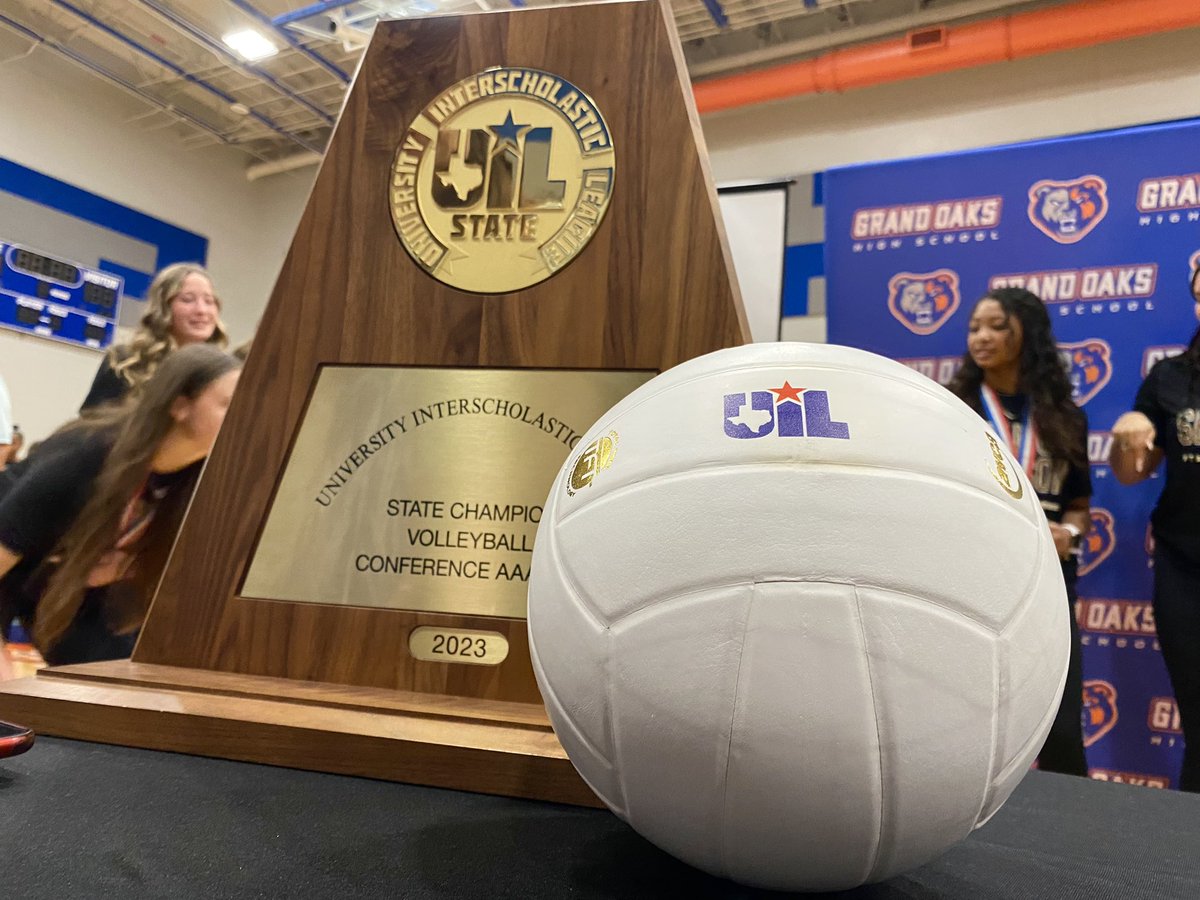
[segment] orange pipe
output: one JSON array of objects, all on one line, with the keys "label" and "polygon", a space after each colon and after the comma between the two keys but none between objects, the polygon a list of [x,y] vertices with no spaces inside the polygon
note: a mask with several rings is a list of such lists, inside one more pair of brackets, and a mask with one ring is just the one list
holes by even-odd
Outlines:
[{"label": "orange pipe", "polygon": [[842,91],[1048,53],[1185,28],[1200,26],[1200,2],[1196,0],[1082,0],[1073,4],[991,19],[947,29],[943,45],[913,50],[906,37],[841,49],[812,58],[755,71],[702,81],[693,85],[698,112],[707,113],[806,94]]}]

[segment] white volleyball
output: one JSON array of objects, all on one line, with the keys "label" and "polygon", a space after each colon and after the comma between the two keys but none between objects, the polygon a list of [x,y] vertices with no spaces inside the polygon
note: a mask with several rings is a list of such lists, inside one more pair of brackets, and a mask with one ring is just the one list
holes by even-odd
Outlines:
[{"label": "white volleyball", "polygon": [[534,668],[556,733],[579,773],[613,811],[660,848],[707,872],[755,886],[793,890],[836,890],[886,878],[931,860],[991,816],[1012,792],[1041,748],[1061,698],[1069,654],[1069,613],[1061,570],[1042,510],[1027,478],[980,418],[941,386],[891,360],[845,347],[783,343],[747,345],[694,359],[651,380],[604,415],[575,448],[552,487],[538,531],[529,586],[529,632]]}]

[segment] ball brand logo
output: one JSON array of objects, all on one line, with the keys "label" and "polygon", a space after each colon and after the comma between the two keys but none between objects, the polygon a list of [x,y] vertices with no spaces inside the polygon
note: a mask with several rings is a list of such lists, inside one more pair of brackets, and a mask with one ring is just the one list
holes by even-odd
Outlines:
[{"label": "ball brand logo", "polygon": [[985,432],[985,436],[989,442],[992,459],[989,471],[992,476],[1009,495],[1015,499],[1020,499],[1023,495],[1023,487],[1014,469],[1010,469],[1005,459],[999,443],[990,432]]},{"label": "ball brand logo", "polygon": [[1073,397],[1078,405],[1083,406],[1092,399],[1108,384],[1113,372],[1111,346],[1101,339],[1090,339],[1081,342],[1073,343],[1059,343],[1058,348],[1073,387]]},{"label": "ball brand logo", "polygon": [[1117,693],[1115,688],[1110,682],[1102,680],[1086,680],[1083,684],[1083,697],[1082,720],[1085,747],[1090,747],[1099,741],[1114,728],[1118,720]]},{"label": "ball brand logo", "polygon": [[1179,708],[1173,697],[1153,697],[1150,702],[1147,717],[1147,725],[1150,730],[1170,734],[1182,734]]},{"label": "ball brand logo", "polygon": [[572,496],[580,490],[590,486],[599,472],[609,468],[612,464],[617,450],[618,436],[617,431],[610,431],[607,435],[588,444],[576,459],[567,482],[566,492]]},{"label": "ball brand logo", "polygon": [[750,392],[748,401],[746,392],[724,394],[724,432],[729,437],[737,439],[762,438],[777,431],[778,437],[796,437],[850,439],[848,423],[832,420],[827,391],[792,387],[786,379],[782,387]]},{"label": "ball brand logo", "polygon": [[1046,235],[1061,244],[1073,244],[1083,239],[1099,224],[1108,211],[1107,184],[1103,178],[1092,174],[1067,181],[1041,180],[1031,186],[1028,193],[1029,199],[1028,215],[1031,222]]},{"label": "ball brand logo", "polygon": [[1078,572],[1082,576],[1094,570],[1112,554],[1116,545],[1114,516],[1108,510],[1093,506],[1090,511],[1091,528],[1082,541]]},{"label": "ball brand logo", "polygon": [[924,273],[901,272],[894,275],[889,281],[888,307],[894,317],[912,332],[923,335],[932,334],[945,324],[958,308],[961,300],[958,274],[949,269],[940,269]]},{"label": "ball brand logo", "polygon": [[442,92],[416,118],[396,151],[389,193],[393,224],[408,253],[428,274],[460,290],[484,293],[509,293],[538,283],[561,269],[587,245],[605,215],[613,189],[615,156],[608,127],[594,102],[581,90],[560,77],[537,70],[498,67],[469,77]]},{"label": "ball brand logo", "polygon": [[1143,353],[1141,372],[1142,379],[1146,377],[1155,364],[1164,359],[1179,355],[1185,351],[1186,345],[1157,345],[1146,347]]}]

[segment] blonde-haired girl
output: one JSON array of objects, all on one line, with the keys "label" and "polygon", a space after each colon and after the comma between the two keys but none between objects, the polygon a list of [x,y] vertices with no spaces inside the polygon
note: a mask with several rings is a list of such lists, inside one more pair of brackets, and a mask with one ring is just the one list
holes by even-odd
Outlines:
[{"label": "blonde-haired girl", "polygon": [[191,344],[208,342],[225,349],[228,342],[227,332],[220,318],[221,302],[214,292],[211,279],[205,269],[195,263],[176,263],[166,267],[155,276],[147,295],[147,310],[135,335],[130,343],[110,348],[81,407],[81,411],[124,398],[128,393],[137,391],[172,350]]}]

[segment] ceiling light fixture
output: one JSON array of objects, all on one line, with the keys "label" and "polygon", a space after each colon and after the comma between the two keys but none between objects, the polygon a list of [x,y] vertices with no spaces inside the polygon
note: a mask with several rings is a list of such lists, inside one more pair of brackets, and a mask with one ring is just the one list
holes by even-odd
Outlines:
[{"label": "ceiling light fixture", "polygon": [[252,29],[246,29],[240,31],[228,33],[222,37],[222,42],[244,59],[251,62],[257,61],[278,54],[278,48],[270,41],[260,33]]}]

